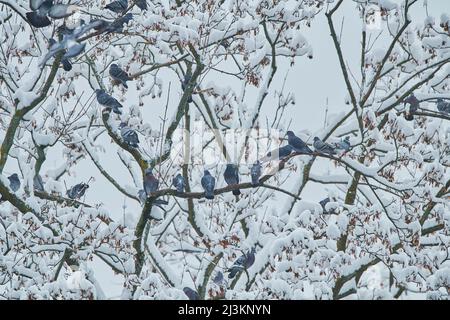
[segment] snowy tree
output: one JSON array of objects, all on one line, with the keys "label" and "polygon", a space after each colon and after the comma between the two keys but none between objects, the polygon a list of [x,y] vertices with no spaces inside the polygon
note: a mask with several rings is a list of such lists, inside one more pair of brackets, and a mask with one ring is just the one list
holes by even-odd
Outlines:
[{"label": "snowy tree", "polygon": [[[4,299],[112,299],[106,283],[120,283],[122,299],[401,299],[411,297],[448,300],[450,291],[449,231],[450,99],[450,18],[444,14],[436,19],[416,0],[351,0],[352,12],[343,11],[344,0],[212,1],[208,0],[82,1],[70,6],[69,1],[0,0],[0,297]],[[335,51],[326,53],[339,64],[339,78],[346,91],[343,101],[332,101],[345,112],[327,111],[325,126],[314,131],[301,129],[292,118],[293,113],[307,112],[300,96],[286,89],[289,70],[298,63],[316,58],[306,35],[314,23],[325,23],[328,31],[321,41],[331,42]],[[358,14],[360,37],[356,54],[345,45],[342,17]],[[309,185],[329,194],[321,203],[304,196]],[[205,194],[204,170],[216,179],[212,197]],[[228,163],[237,166],[238,182],[233,174],[224,181]],[[412,10],[427,12],[425,22],[413,19]],[[183,182],[178,191],[173,182],[177,174]],[[261,175],[257,174],[255,163],[260,164]],[[317,91],[326,97],[326,87]],[[108,280],[100,279],[108,269]]]}]

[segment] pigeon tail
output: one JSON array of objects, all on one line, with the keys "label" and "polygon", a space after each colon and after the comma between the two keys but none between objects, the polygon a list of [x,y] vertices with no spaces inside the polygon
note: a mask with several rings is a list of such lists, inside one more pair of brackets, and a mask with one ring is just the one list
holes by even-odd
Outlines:
[{"label": "pigeon tail", "polygon": [[241,194],[240,190],[238,189],[232,191],[233,195],[237,195],[236,196]]}]

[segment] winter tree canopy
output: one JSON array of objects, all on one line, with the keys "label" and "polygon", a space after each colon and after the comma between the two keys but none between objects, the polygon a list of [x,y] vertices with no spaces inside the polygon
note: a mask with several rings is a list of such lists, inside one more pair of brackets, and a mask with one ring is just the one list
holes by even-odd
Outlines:
[{"label": "winter tree canopy", "polygon": [[[450,17],[442,7],[432,8],[436,1],[400,0],[198,0],[194,1],[174,0],[0,0],[0,299],[409,299],[449,299],[450,290],[450,92]],[[334,89],[341,94],[324,105],[306,103],[305,96],[313,96],[323,103]],[[322,120],[305,128],[303,119],[313,114]],[[323,77],[323,86],[303,86],[315,76]],[[316,61],[315,74],[301,71]],[[319,67],[330,60],[335,68]],[[336,88],[324,85],[335,78]]]}]

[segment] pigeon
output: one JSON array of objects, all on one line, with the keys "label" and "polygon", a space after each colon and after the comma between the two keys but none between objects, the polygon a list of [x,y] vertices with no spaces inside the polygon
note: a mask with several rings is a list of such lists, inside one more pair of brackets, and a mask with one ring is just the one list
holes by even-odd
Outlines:
[{"label": "pigeon", "polygon": [[106,5],[105,8],[115,13],[121,13],[127,9],[128,5],[128,1],[126,0],[116,0]]},{"label": "pigeon", "polygon": [[49,16],[54,19],[62,19],[70,16],[76,12],[79,8],[80,7],[76,5],[64,4],[54,4],[50,9],[48,13]]},{"label": "pigeon", "polygon": [[334,214],[335,211],[333,210],[327,211],[326,209],[326,205],[332,201],[330,198],[326,198],[322,200],[319,203],[321,206],[323,210],[323,213],[326,214]]},{"label": "pigeon", "polygon": [[206,199],[214,199],[214,194],[215,182],[216,182],[214,177],[212,176],[208,170],[204,170],[204,175],[201,180],[201,184],[203,188],[205,191],[205,195]]},{"label": "pigeon", "polygon": [[413,94],[407,98],[402,102],[405,104],[409,104],[410,106],[410,114],[417,112],[418,109],[420,105],[420,101],[416,98],[414,94]]},{"label": "pigeon", "polygon": [[68,198],[73,199],[71,200],[79,199],[84,196],[84,195],[86,191],[89,187],[89,185],[84,183],[80,183],[67,190],[66,195],[67,193]]},{"label": "pigeon", "polygon": [[137,134],[135,130],[132,129],[123,122],[119,125],[120,131],[120,133],[123,140],[127,145],[133,148],[138,148],[139,146],[139,142],[140,142]]},{"label": "pigeon", "polygon": [[109,75],[116,81],[121,83],[124,87],[128,89],[127,81],[131,81],[132,80],[127,73],[123,70],[116,64],[111,64],[110,68],[109,69]]},{"label": "pigeon", "polygon": [[145,11],[143,10],[147,10],[147,1],[145,0],[136,0],[135,2],[136,6],[138,6],[141,10]]},{"label": "pigeon", "polygon": [[437,101],[437,107],[438,111],[444,113],[449,113],[450,115],[450,103],[444,101],[443,99],[439,98]]},{"label": "pigeon", "polygon": [[314,137],[314,141],[313,145],[316,151],[324,154],[335,155],[336,153],[336,152],[332,145],[328,144],[329,143],[324,142],[319,138],[318,137]]},{"label": "pigeon", "polygon": [[106,22],[105,26],[102,26],[101,31],[104,32],[110,33],[114,32],[118,33],[123,31],[123,26],[124,24],[128,24],[133,18],[133,13],[129,13],[115,20],[114,22],[110,23]]},{"label": "pigeon", "polygon": [[10,184],[9,186],[10,188],[13,192],[17,192],[19,189],[21,185],[21,183],[18,174],[15,173],[8,177]]},{"label": "pigeon", "polygon": [[269,152],[262,160],[263,162],[276,159],[280,159],[281,160],[289,156],[294,150],[294,148],[290,145],[285,145],[287,146],[280,147],[280,148]]},{"label": "pigeon", "polygon": [[342,141],[333,144],[335,148],[335,149],[339,150],[343,150],[343,151],[347,152],[351,149],[350,138],[351,137],[347,136]]},{"label": "pigeon", "polygon": [[53,0],[30,0],[30,8],[32,11],[26,13],[26,17],[31,25],[36,28],[43,28],[48,26],[52,23],[47,16],[53,5]]},{"label": "pigeon", "polygon": [[252,166],[251,171],[252,186],[255,187],[259,185],[259,177],[260,179],[262,169],[261,164],[259,161],[256,161],[254,165]]},{"label": "pigeon", "polygon": [[255,261],[255,252],[256,252],[255,248],[252,248],[250,252],[246,253],[239,257],[228,271],[229,273],[228,278],[231,279],[235,277],[237,273],[241,270],[247,269],[253,265]]},{"label": "pigeon", "polygon": [[[17,192],[19,190],[20,186],[21,185],[20,180],[17,174],[12,174],[12,175],[8,177],[9,181],[9,187],[13,192]],[[5,201],[3,199],[2,201],[2,196],[0,194],[0,203],[3,202]]]},{"label": "pigeon", "polygon": [[[192,77],[191,74],[187,73],[185,76],[184,80],[181,85],[183,92],[185,91]],[[188,97],[188,101],[186,102],[191,103],[193,102],[192,95]]]},{"label": "pigeon", "polygon": [[178,193],[183,193],[185,188],[185,181],[184,177],[180,174],[177,175],[177,176],[173,178],[172,183],[172,184],[176,189]]},{"label": "pigeon", "polygon": [[44,184],[42,179],[40,175],[36,175],[33,180],[33,186],[35,190],[39,191],[44,192]]},{"label": "pigeon", "polygon": [[122,104],[119,102],[114,98],[108,94],[102,89],[98,89],[95,91],[98,103],[106,107],[106,109],[112,110],[115,113],[120,115],[121,113],[120,108],[123,108]]},{"label": "pigeon", "polygon": [[[224,178],[225,180],[228,185],[235,185],[239,184],[239,173],[238,166],[234,164],[228,164],[224,173]],[[241,193],[239,189],[236,189],[232,191],[233,195],[240,195]]]},{"label": "pigeon", "polygon": [[[146,191],[142,189],[138,191],[138,197],[141,204],[145,204],[145,203],[147,199],[147,193],[145,192]],[[162,205],[168,205],[168,202],[164,200],[158,199],[157,199],[153,201],[153,204],[160,207]]]},{"label": "pigeon", "polygon": [[223,283],[224,279],[224,276],[222,272],[220,271],[218,271],[213,279],[213,281],[214,283],[219,285]]},{"label": "pigeon", "polygon": [[298,153],[307,154],[312,154],[313,152],[307,145],[304,141],[295,135],[293,131],[289,131],[287,132],[288,140],[288,144],[293,147],[294,151]]},{"label": "pigeon", "polygon": [[148,168],[145,170],[144,185],[144,189],[147,195],[149,195],[154,192],[158,190],[159,186],[159,180],[154,176],[152,172],[152,168]]},{"label": "pigeon", "polygon": [[200,300],[200,297],[198,293],[194,290],[188,287],[185,287],[184,286],[183,291],[189,299],[190,300]]}]

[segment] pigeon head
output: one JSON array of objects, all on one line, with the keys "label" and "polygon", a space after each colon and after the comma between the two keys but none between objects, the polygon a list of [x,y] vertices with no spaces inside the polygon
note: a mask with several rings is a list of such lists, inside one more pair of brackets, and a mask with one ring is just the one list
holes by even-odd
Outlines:
[{"label": "pigeon head", "polygon": [[122,128],[128,125],[127,124],[126,122],[121,122],[119,126],[119,128]]},{"label": "pigeon head", "polygon": [[104,93],[106,92],[102,89],[96,89],[95,92],[97,96]]},{"label": "pigeon head", "polygon": [[152,172],[152,168],[150,167],[146,169],[145,172],[146,175],[152,175],[153,173]]},{"label": "pigeon head", "polygon": [[113,65],[112,63],[110,67],[113,71],[114,69],[118,70],[119,68],[119,66],[118,65],[114,63]]},{"label": "pigeon head", "polygon": [[210,175],[210,174],[209,170],[204,170],[204,175]]},{"label": "pigeon head", "polygon": [[287,131],[287,136],[290,137],[295,136],[295,135],[293,131]]},{"label": "pigeon head", "polygon": [[320,139],[318,137],[314,137],[313,141],[314,140],[315,141],[319,141]]},{"label": "pigeon head", "polygon": [[9,178],[11,179],[18,180],[19,178],[17,173],[12,174]]},{"label": "pigeon head", "polygon": [[348,136],[346,136],[344,140],[345,142],[349,143],[350,141],[350,137]]},{"label": "pigeon head", "polygon": [[437,101],[437,103],[442,103],[443,101],[443,99],[442,98],[438,98]]}]

